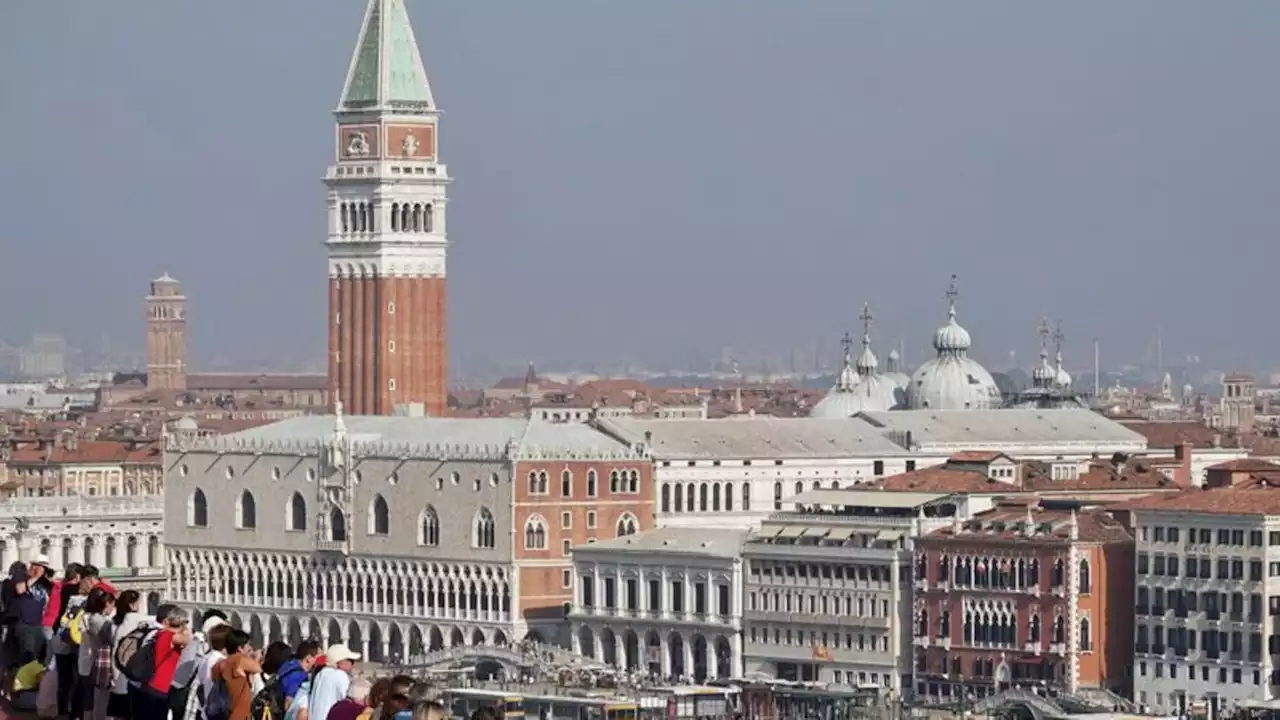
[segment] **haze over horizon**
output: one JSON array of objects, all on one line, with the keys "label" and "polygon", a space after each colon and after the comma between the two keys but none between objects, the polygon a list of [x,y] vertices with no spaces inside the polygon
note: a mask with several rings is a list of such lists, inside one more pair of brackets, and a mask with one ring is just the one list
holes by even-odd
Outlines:
[{"label": "haze over horizon", "polygon": [[[1274,201],[1280,157],[1280,98],[1268,90],[1280,57],[1280,6],[1264,3],[1215,5],[1174,0],[1085,5],[1067,4],[710,0],[695,4],[407,0],[442,117],[440,151],[450,170],[450,343],[453,368],[480,362],[681,366],[728,345],[782,352],[823,342],[831,355],[867,300],[877,319],[872,331],[882,355],[903,339],[913,363],[924,359],[931,333],[944,319],[948,277],[960,275],[959,321],[974,335],[974,356],[1000,369],[1015,348],[1022,366],[1034,359],[1041,315],[1064,319],[1070,366],[1091,362],[1090,338],[1100,337],[1108,363],[1142,359],[1161,326],[1166,359],[1192,354],[1221,367],[1271,368],[1280,350],[1270,326],[1269,271],[1280,259],[1280,205]],[[182,281],[190,306],[193,365],[219,358],[262,367],[323,366],[325,333],[324,170],[333,155],[333,115],[358,30],[365,0],[143,4],[15,0],[0,7],[0,96],[6,99],[7,160],[0,167],[5,262],[0,265],[1,338],[55,331],[86,345],[104,335],[143,348],[143,296],[148,281],[166,271]]]}]

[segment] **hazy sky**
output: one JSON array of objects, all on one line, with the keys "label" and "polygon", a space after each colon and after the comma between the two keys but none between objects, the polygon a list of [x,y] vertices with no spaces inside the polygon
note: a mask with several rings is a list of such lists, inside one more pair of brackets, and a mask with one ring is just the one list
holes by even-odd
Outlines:
[{"label": "hazy sky", "polygon": [[[1159,0],[1091,3],[808,0],[538,0],[408,0],[442,117],[441,153],[455,179],[450,202],[450,336],[455,364],[501,360],[580,365],[623,360],[684,365],[725,345],[778,350],[838,341],[864,300],[872,303],[882,350],[902,339],[917,363],[943,314],[948,276],[961,276],[960,320],[973,332],[976,356],[1002,368],[1012,348],[1029,364],[1037,346],[1035,323],[1044,314],[1065,319],[1071,363],[1088,363],[1095,334],[1111,360],[1141,358],[1162,325],[1167,358],[1193,352],[1221,365],[1266,365],[1278,350],[1273,279],[1279,254],[1280,3]],[[365,0],[2,0],[0,9],[0,123],[6,146],[0,169],[0,336],[18,341],[42,329],[94,346],[103,333],[142,347],[142,296],[150,279],[168,270],[190,295],[194,365],[222,359],[282,367],[322,362],[325,320],[324,171],[332,152],[332,120]]]}]

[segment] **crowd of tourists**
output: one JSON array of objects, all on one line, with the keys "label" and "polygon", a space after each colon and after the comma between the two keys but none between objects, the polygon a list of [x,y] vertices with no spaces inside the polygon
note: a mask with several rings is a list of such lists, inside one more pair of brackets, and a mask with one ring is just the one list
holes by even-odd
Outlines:
[{"label": "crowd of tourists", "polygon": [[[76,720],[134,719],[139,720],[446,720],[449,716],[434,687],[405,675],[373,679],[359,672],[360,655],[341,643],[324,648],[314,639],[255,648],[248,633],[230,623],[225,613],[211,609],[194,618],[180,606],[163,604],[153,613],[144,612],[139,592],[114,588],[90,565],[70,564],[59,577],[45,556],[26,563],[14,563],[0,586],[0,612],[4,660],[3,693],[11,710],[33,712],[37,717]],[[495,710],[484,709],[472,720],[498,720]]]}]

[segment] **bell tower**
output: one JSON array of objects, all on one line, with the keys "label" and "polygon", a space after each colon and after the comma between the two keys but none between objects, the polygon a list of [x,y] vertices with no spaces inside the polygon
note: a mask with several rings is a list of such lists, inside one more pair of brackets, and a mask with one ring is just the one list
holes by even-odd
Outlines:
[{"label": "bell tower", "polygon": [[329,343],[329,380],[333,398],[350,414],[428,413],[439,417],[447,411],[446,286],[446,200],[450,177],[438,157],[438,112],[403,0],[369,0],[339,105],[336,110],[335,155],[325,177],[328,193]]},{"label": "bell tower", "polygon": [[186,299],[177,280],[166,273],[153,281],[147,299],[147,390],[173,390],[182,391],[186,389]]}]

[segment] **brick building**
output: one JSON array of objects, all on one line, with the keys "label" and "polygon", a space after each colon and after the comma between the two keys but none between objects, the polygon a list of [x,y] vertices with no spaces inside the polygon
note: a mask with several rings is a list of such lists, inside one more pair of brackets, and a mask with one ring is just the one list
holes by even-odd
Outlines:
[{"label": "brick building", "polygon": [[918,696],[950,700],[990,694],[1011,686],[1045,684],[1073,694],[1089,687],[1127,693],[1127,669],[1132,661],[1133,545],[1132,536],[1120,522],[1099,510],[1050,509],[1030,500],[1007,503],[916,540],[914,609],[915,683]]}]

